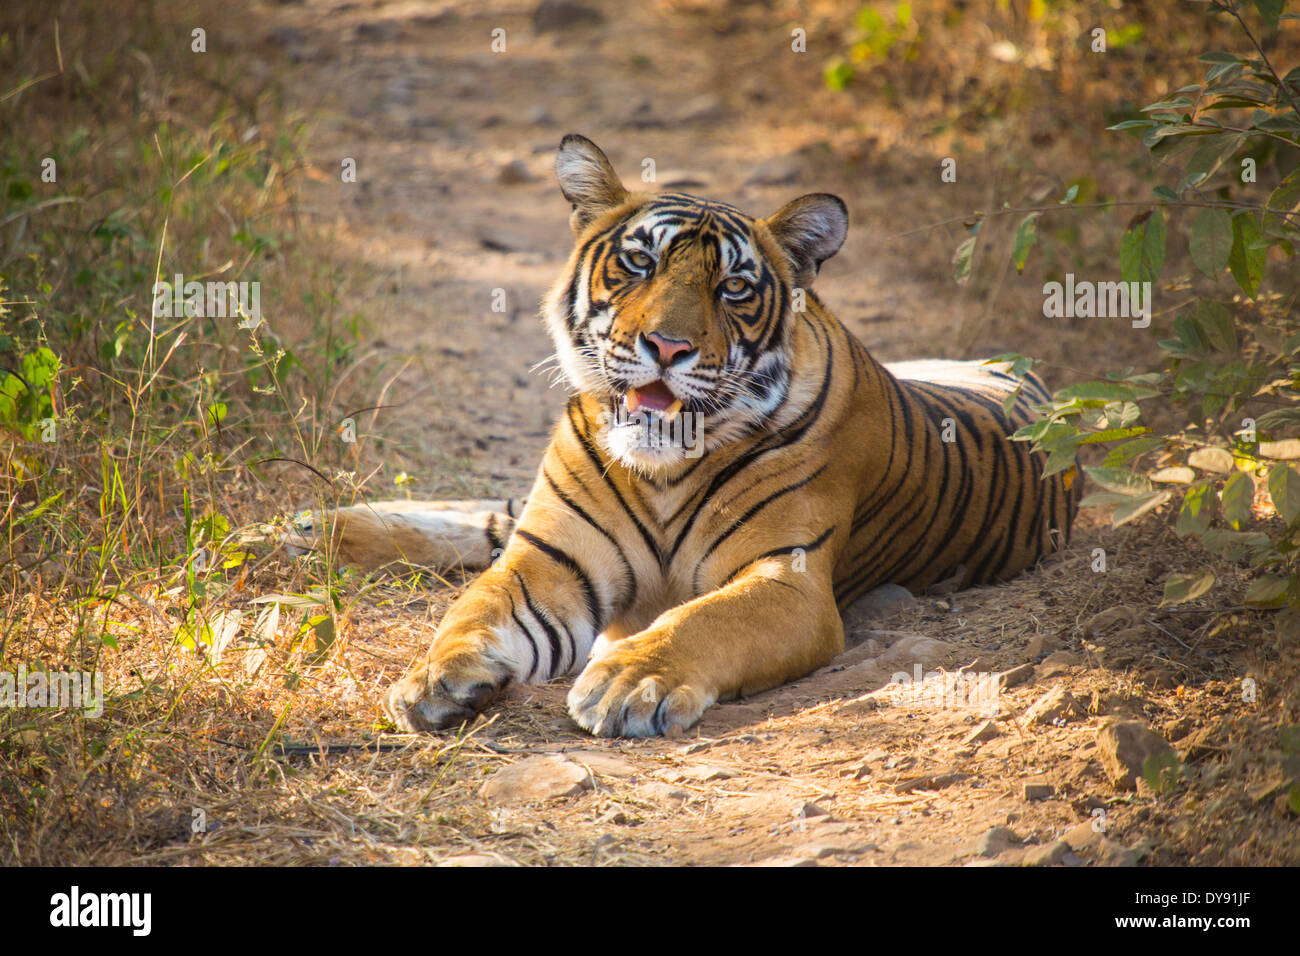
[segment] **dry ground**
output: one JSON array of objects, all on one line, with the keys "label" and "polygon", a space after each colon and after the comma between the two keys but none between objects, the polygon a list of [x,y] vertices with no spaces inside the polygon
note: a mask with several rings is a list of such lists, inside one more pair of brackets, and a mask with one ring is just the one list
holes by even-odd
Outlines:
[{"label": "dry ground", "polygon": [[[1295,635],[1275,635],[1269,617],[1229,606],[1159,609],[1162,577],[1211,560],[1173,536],[1161,517],[1116,531],[1094,513],[1083,516],[1070,548],[1010,585],[932,596],[880,613],[861,606],[849,612],[850,649],[830,667],[781,689],[713,708],[686,739],[593,741],[565,716],[566,682],[511,690],[491,715],[459,736],[383,736],[379,696],[424,644],[456,588],[351,578],[338,642],[328,663],[309,670],[283,633],[266,648],[237,640],[213,675],[157,639],[150,667],[198,682],[184,709],[194,731],[169,737],[161,727],[137,753],[141,790],[113,793],[46,828],[99,825],[79,860],[105,863],[898,864],[1296,864],[1300,857],[1277,732],[1297,720]],[[950,138],[909,136],[901,120],[824,89],[817,64],[827,53],[821,6],[648,3],[550,30],[533,20],[533,1],[465,4],[309,1],[248,6],[243,34],[266,69],[283,70],[290,99],[315,117],[303,211],[372,281],[354,297],[373,319],[373,349],[401,371],[361,441],[359,470],[379,469],[368,493],[390,495],[398,472],[410,473],[416,495],[525,493],[562,396],[535,367],[551,353],[535,305],[568,254],[567,208],[549,175],[553,149],[565,131],[580,131],[601,143],[629,182],[653,158],[658,184],[716,196],[760,214],[803,192],[830,190],[847,198],[854,224],[848,243],[818,279],[823,298],[881,360],[1018,351],[1045,356],[1057,382],[1110,366],[1141,345],[1115,339],[1107,356],[1088,353],[1089,329],[1050,326],[1034,312],[1037,279],[1005,275],[959,290],[947,265],[961,226],[896,237],[918,226],[963,214],[1009,183],[1054,182],[1063,153],[1043,152],[1040,169],[999,169],[986,157],[948,194],[934,184]],[[1175,744],[1183,775],[1163,792],[1117,790],[1106,776],[1095,731],[1110,717],[1138,719]],[[893,699],[878,692],[898,670],[1007,672],[1027,663],[1000,693],[993,715]],[[489,781],[512,765],[542,755],[554,789],[535,798]],[[280,589],[291,559],[275,555],[240,583],[232,603]],[[1070,696],[1056,720],[1034,721],[1034,702],[1063,688]],[[789,30],[803,18],[813,27],[810,59],[789,53]],[[55,862],[36,846],[7,848],[16,860]],[[378,741],[394,749],[320,751],[319,746]],[[357,183],[338,180],[343,159],[356,159]],[[491,52],[491,30],[506,30],[507,53]],[[126,671],[152,653],[146,634]],[[192,808],[202,809],[207,832],[192,833]],[[496,288],[506,290],[507,312],[490,309]],[[1093,570],[1094,548],[1105,549],[1106,571]]]}]

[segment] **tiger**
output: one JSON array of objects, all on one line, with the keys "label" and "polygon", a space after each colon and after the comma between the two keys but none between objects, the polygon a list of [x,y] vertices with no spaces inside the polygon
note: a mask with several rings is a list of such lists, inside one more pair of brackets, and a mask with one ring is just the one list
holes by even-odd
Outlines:
[{"label": "tiger", "polygon": [[845,648],[842,611],[866,592],[890,583],[919,593],[938,583],[963,587],[1005,580],[1067,544],[1080,491],[1070,470],[1045,477],[1045,456],[1011,437],[1050,396],[1039,375],[1013,375],[1006,364],[942,359],[880,364],[810,288],[847,236],[848,207],[828,192],[803,195],[762,220],[724,202],[678,193],[629,192],[599,146],[572,133],[558,147],[554,168],[576,241],[567,265],[541,305],[563,377],[572,389],[526,499],[449,502],[378,502],[335,510],[328,521],[341,559],[368,567],[394,562],[483,570],[441,617],[427,651],[387,691],[382,706],[394,726],[404,732],[436,731],[472,721],[511,683],[534,683],[577,674],[566,698],[571,719],[601,738],[676,735],[695,725],[713,703],[771,689],[823,667]]}]

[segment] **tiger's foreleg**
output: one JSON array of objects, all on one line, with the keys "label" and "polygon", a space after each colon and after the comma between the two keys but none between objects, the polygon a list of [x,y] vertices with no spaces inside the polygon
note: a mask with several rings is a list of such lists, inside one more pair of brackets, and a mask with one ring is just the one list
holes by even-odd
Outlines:
[{"label": "tiger's foreleg", "polygon": [[764,561],[726,585],[663,613],[647,629],[600,649],[576,681],[568,697],[569,712],[575,721],[597,736],[645,737],[691,727],[715,701],[771,688],[808,673],[827,662],[844,648],[843,625],[832,594],[829,572],[793,571],[789,562]]},{"label": "tiger's foreleg", "polygon": [[550,494],[532,497],[504,553],[455,602],[440,622],[429,650],[387,693],[383,707],[392,721],[403,731],[435,730],[458,724],[480,712],[509,682],[538,683],[575,671],[587,658],[596,637],[626,602],[631,583],[614,570],[624,566],[612,540],[590,531]]}]

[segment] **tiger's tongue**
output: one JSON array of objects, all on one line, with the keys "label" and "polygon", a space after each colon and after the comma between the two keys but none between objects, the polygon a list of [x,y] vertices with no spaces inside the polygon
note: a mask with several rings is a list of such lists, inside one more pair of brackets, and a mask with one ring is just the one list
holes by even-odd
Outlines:
[{"label": "tiger's tongue", "polygon": [[681,403],[662,380],[658,380],[639,388],[628,389],[625,396],[628,412],[634,413],[641,409],[663,412],[674,411],[681,408]]}]

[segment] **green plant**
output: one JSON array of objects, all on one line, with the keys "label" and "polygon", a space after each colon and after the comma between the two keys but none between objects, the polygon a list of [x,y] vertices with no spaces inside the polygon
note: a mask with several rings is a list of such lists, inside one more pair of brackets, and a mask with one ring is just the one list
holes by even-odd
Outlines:
[{"label": "green plant", "polygon": [[[1283,75],[1269,59],[1235,1],[1214,0],[1209,12],[1234,19],[1254,53],[1208,52],[1198,58],[1206,67],[1204,79],[1142,109],[1146,116],[1110,127],[1117,130],[1142,130],[1142,143],[1165,161],[1183,156],[1179,181],[1154,188],[1159,203],[1132,219],[1120,242],[1120,272],[1125,283],[1156,283],[1164,269],[1172,231],[1181,231],[1196,275],[1174,277],[1173,286],[1194,289],[1176,311],[1171,335],[1159,341],[1162,367],[1140,372],[1130,368],[1059,390],[1041,410],[1043,418],[1013,436],[1048,453],[1047,474],[1073,468],[1078,451],[1092,445],[1106,449],[1105,459],[1084,469],[1101,489],[1084,499],[1083,506],[1116,506],[1113,522],[1116,527],[1169,503],[1177,503],[1176,534],[1197,539],[1214,555],[1248,563],[1254,578],[1241,600],[1248,606],[1289,609],[1289,622],[1300,612],[1300,475],[1291,463],[1300,456],[1300,332],[1294,310],[1294,271],[1270,268],[1269,257],[1294,259],[1300,238],[1300,66]],[[1174,574],[1165,581],[1164,604],[1176,604],[1202,596],[1215,585],[1214,573]],[[1034,222],[1044,210],[1031,210],[1017,229],[1014,258],[1021,269],[1035,240]],[[1257,2],[1266,30],[1277,27],[1281,4]],[[1223,287],[1231,277],[1242,295],[1234,297]]]}]

